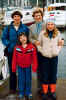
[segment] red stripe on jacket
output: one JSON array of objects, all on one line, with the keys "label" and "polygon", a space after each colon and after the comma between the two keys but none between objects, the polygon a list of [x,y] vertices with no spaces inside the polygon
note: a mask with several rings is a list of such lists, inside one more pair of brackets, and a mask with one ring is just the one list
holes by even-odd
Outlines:
[{"label": "red stripe on jacket", "polygon": [[21,46],[15,46],[13,54],[12,65],[12,72],[16,72],[17,65],[18,66],[19,66],[23,68],[27,68],[31,66],[32,64],[32,69],[35,73],[36,72],[38,64],[37,59],[37,53],[36,49],[34,45],[31,44],[33,43],[29,43],[26,48],[24,48]]}]

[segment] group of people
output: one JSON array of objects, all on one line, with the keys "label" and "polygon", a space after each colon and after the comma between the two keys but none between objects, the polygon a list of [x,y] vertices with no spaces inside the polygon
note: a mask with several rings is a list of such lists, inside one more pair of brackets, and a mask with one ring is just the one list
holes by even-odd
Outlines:
[{"label": "group of people", "polygon": [[[27,97],[27,100],[32,100],[32,71],[35,72],[37,72],[37,87],[39,92],[42,91],[41,93],[43,100],[47,100],[48,96],[50,95],[52,99],[52,100],[56,100],[56,87],[57,73],[58,59],[58,55],[60,51],[64,44],[64,40],[62,40],[61,35],[59,31],[56,27],[54,18],[48,18],[46,22],[47,23],[44,23],[43,18],[43,12],[39,9],[38,9],[33,12],[33,15],[32,15],[35,21],[36,22],[29,27],[23,24],[22,25],[21,18],[24,16],[20,13],[22,12],[17,11],[13,12],[11,16],[13,20],[10,25],[5,27],[2,34],[2,43],[6,46],[8,47],[9,56],[8,57],[9,70],[10,74],[9,82],[10,90],[10,94],[15,94],[16,92],[17,82],[18,84],[18,92],[19,90],[18,98],[21,99],[25,96]],[[18,73],[18,79],[16,76],[16,70]]]}]

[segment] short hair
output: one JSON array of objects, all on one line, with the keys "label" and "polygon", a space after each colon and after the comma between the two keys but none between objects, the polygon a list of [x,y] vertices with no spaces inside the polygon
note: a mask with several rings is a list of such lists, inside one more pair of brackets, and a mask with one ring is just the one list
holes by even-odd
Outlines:
[{"label": "short hair", "polygon": [[38,9],[37,9],[33,12],[32,17],[34,17],[36,13],[41,13],[42,18],[43,17],[43,13],[42,10]]},{"label": "short hair", "polygon": [[13,19],[14,15],[19,15],[22,19],[23,16],[20,11],[14,11],[11,16]]}]

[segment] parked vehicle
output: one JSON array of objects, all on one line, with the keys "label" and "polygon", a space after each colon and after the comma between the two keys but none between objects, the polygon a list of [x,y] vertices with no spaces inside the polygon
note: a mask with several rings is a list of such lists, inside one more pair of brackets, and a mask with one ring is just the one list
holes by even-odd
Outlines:
[{"label": "parked vehicle", "polygon": [[24,24],[30,25],[35,22],[34,21],[34,20],[32,16],[33,9],[31,8],[24,8],[22,11],[23,16],[22,21]]},{"label": "parked vehicle", "polygon": [[66,3],[56,3],[48,5],[48,9],[45,13],[43,18],[46,22],[48,18],[48,17],[53,16],[54,16],[55,20],[55,23],[57,27],[65,27],[66,25]]},{"label": "parked vehicle", "polygon": [[14,9],[10,9],[9,11],[9,9],[5,11],[5,12],[2,22],[3,25],[9,25],[12,20],[11,15],[14,11],[18,10],[23,14],[22,23],[28,25],[32,25],[30,24],[34,23],[34,18],[33,20],[32,13],[33,9],[23,9],[18,8]]}]

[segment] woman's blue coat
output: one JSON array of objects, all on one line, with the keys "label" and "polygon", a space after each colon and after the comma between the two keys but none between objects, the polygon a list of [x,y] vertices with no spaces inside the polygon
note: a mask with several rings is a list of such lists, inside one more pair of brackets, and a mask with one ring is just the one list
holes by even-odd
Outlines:
[{"label": "woman's blue coat", "polygon": [[[20,32],[27,32],[28,36],[29,34],[29,30],[27,26],[21,23],[20,24],[20,25],[17,31],[16,30],[14,27],[14,26],[12,21],[10,25],[5,27],[2,34],[2,41],[5,46],[8,46],[8,50],[9,52],[13,52],[14,46],[16,45],[18,38],[17,37]],[[8,30],[8,28],[9,28],[9,29]]]}]

